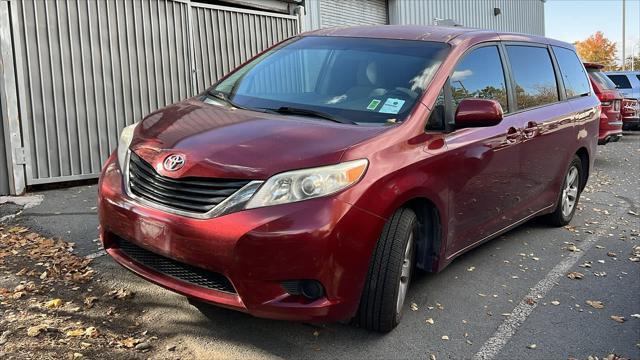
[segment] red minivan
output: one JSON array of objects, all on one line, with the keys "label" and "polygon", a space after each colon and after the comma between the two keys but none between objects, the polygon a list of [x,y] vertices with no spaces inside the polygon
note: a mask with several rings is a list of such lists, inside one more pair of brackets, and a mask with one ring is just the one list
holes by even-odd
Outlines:
[{"label": "red minivan", "polygon": [[602,145],[606,144],[610,142],[615,142],[619,141],[623,133],[623,124],[621,111],[623,99],[620,93],[616,90],[616,86],[610,78],[602,72],[603,65],[592,63],[584,63],[585,68],[587,69],[594,92],[601,102],[601,111],[599,123],[599,130],[598,143]]},{"label": "red minivan", "polygon": [[100,233],[104,248],[117,262],[142,277],[188,297],[262,317],[310,322],[330,322],[350,319],[369,330],[388,331],[396,327],[403,313],[405,297],[414,269],[438,272],[462,253],[537,216],[544,215],[552,225],[561,226],[570,221],[594,163],[600,111],[585,70],[570,44],[540,37],[461,28],[406,26],[375,26],[317,30],[290,38],[254,57],[200,95],[159,110],[123,130],[117,150],[105,164],[99,184]]}]

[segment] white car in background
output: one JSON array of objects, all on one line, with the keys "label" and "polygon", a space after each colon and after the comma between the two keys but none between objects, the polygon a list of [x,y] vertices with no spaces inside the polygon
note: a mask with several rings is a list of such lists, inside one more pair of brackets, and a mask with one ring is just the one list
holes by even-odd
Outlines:
[{"label": "white car in background", "polygon": [[626,98],[640,99],[640,71],[608,71],[604,73],[615,83],[618,90],[622,95]]},{"label": "white car in background", "polygon": [[640,129],[640,71],[610,71],[605,73],[616,85],[617,90],[621,93],[624,98],[621,111],[623,120],[623,129],[627,130],[632,129]]}]

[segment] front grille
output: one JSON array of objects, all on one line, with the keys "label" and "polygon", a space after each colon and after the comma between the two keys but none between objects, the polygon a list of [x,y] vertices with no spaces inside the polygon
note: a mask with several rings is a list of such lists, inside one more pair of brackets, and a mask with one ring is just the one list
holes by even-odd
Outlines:
[{"label": "front grille", "polygon": [[240,180],[190,177],[175,179],[163,176],[157,173],[154,168],[135,153],[131,152],[129,166],[129,190],[135,195],[151,202],[188,212],[201,213],[206,213],[223,201],[230,195],[249,183],[249,180]]},{"label": "front grille", "polygon": [[149,251],[138,246],[121,238],[116,237],[116,242],[118,247],[122,252],[135,261],[155,271],[187,283],[214,290],[235,294],[236,292],[232,284],[224,275],[202,269],[167,258]]}]

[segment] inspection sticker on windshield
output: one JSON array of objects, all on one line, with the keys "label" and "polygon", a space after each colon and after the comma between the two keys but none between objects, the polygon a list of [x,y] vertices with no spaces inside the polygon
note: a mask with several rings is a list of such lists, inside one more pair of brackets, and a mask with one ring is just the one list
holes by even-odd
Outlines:
[{"label": "inspection sticker on windshield", "polygon": [[398,114],[400,111],[402,107],[406,100],[402,100],[393,98],[388,98],[378,112],[382,113],[393,114]]},{"label": "inspection sticker on windshield", "polygon": [[377,99],[373,99],[369,104],[367,107],[367,110],[375,110],[380,103],[381,101]]}]

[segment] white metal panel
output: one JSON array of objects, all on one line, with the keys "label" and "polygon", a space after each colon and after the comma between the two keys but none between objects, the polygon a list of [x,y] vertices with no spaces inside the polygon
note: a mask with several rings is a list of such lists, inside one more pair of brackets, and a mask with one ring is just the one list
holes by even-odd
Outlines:
[{"label": "white metal panel", "polygon": [[[297,16],[194,3],[187,0],[65,0],[59,1],[11,0],[1,2],[11,20],[2,22],[13,42],[1,56],[0,60],[15,58],[16,94],[10,104],[1,103],[3,114],[13,106],[19,111],[19,118],[14,116],[18,131],[26,153],[26,181],[28,185],[97,177],[104,162],[117,146],[118,136],[123,127],[141,119],[154,110],[194,95],[249,58],[275,43],[300,32]],[[7,116],[3,115],[4,141],[9,135]],[[4,183],[0,178],[0,192],[6,192]],[[14,155],[11,145],[5,155]]]},{"label": "white metal panel", "polygon": [[[518,32],[544,36],[544,1],[540,0],[436,0],[389,0],[389,23],[394,24],[434,25],[434,19],[451,19],[463,26],[509,32]],[[494,8],[500,8],[501,15],[494,15]]]},{"label": "white metal panel", "polygon": [[217,80],[255,55],[274,44],[299,33],[298,19],[296,16],[241,9],[222,6],[192,3],[193,17],[194,63],[197,76],[196,91],[203,91]]},{"label": "white metal panel", "polygon": [[118,135],[123,127],[137,121],[150,112],[192,94],[189,68],[186,15],[188,8],[187,3],[168,1],[28,1],[10,1],[16,15],[12,20],[16,42],[16,60],[22,70],[18,72],[19,80],[22,129],[29,156],[27,164],[27,183],[32,184],[95,177],[111,152],[116,148]]},{"label": "white metal panel", "polygon": [[305,30],[329,27],[340,26],[369,25],[380,25],[388,23],[387,4],[387,0],[308,0],[305,2],[307,15],[305,21]]}]

